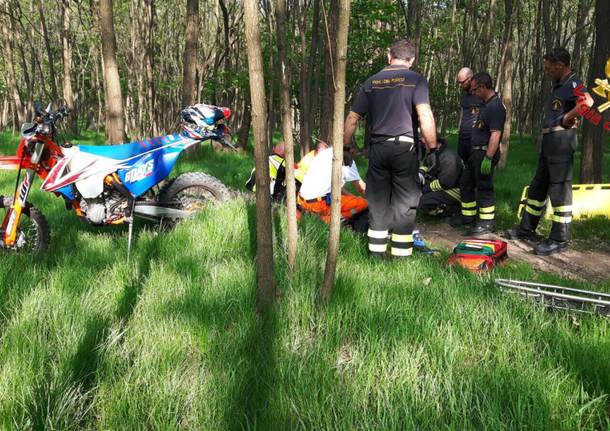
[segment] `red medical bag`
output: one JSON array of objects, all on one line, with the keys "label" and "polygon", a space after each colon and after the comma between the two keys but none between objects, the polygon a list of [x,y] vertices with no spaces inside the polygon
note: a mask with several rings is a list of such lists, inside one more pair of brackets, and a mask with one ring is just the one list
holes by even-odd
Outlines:
[{"label": "red medical bag", "polygon": [[492,269],[496,265],[507,258],[507,242],[500,240],[490,240],[478,238],[468,238],[461,242],[454,248],[453,252],[448,261],[449,265],[457,264],[473,272],[478,272]]}]

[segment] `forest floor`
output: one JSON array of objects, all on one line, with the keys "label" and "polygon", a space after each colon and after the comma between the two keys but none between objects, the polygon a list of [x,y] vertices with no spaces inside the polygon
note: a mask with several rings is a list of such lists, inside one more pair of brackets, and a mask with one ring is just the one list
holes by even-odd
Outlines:
[{"label": "forest floor", "polygon": [[[558,274],[565,278],[586,280],[595,282],[609,278],[610,270],[610,254],[602,250],[593,250],[587,249],[586,244],[579,243],[573,244],[568,250],[549,256],[539,256],[532,253],[533,243],[528,241],[508,240],[500,233],[486,236],[484,238],[499,239],[508,241],[509,258],[530,264],[534,269]],[[465,238],[461,232],[444,223],[420,223],[418,227],[427,241],[435,247],[443,246],[446,250],[450,250]]]},{"label": "forest floor", "polygon": [[[239,193],[228,204],[212,207],[166,233],[150,223],[138,223],[131,261],[126,261],[126,228],[119,226],[100,230],[82,223],[56,198],[35,188],[29,199],[46,214],[53,233],[49,252],[39,257],[0,252],[0,429],[128,429],[132,430],[325,429],[540,429],[559,430],[610,429],[610,320],[599,317],[552,312],[495,288],[493,278],[519,279],[610,293],[610,276],[574,278],[563,272],[550,272],[515,258],[490,273],[479,275],[446,264],[448,249],[435,256],[415,255],[404,261],[377,262],[368,260],[365,239],[350,232],[342,233],[335,288],[328,308],[318,309],[315,299],[322,280],[328,228],[314,217],[304,216],[299,226],[297,270],[290,275],[285,260],[283,208],[274,207],[275,266],[279,295],[273,314],[263,319],[255,315],[256,281],[254,262],[256,250],[255,207]],[[514,225],[521,190],[534,172],[535,152],[529,140],[513,140],[508,169],[497,176],[498,220],[500,230]],[[250,155],[216,152],[206,145],[201,152],[182,161],[174,174],[197,169],[213,175],[240,192],[253,164]],[[575,249],[596,254],[610,245],[610,222],[601,218],[574,223]],[[0,194],[10,194],[14,187],[14,173],[0,171]],[[434,244],[451,244],[455,238],[441,240],[447,231],[436,224],[439,232],[425,231]],[[13,137],[1,135],[0,154],[14,154],[16,144]],[[101,142],[99,136],[89,135],[86,142]],[[606,173],[610,172],[610,160],[605,159]],[[517,257],[514,243],[508,251]]]}]

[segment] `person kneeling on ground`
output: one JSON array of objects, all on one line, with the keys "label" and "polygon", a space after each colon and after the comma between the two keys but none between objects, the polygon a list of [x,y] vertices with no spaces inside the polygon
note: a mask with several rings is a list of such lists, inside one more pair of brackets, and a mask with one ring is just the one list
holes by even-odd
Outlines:
[{"label": "person kneeling on ground", "polygon": [[314,149],[309,152],[303,156],[296,166],[295,173],[295,177],[297,192],[299,191],[309,167],[316,156],[323,150],[329,148],[328,144],[326,142],[319,140],[316,144]]},{"label": "person kneeling on ground", "polygon": [[[311,162],[303,180],[297,199],[297,203],[302,211],[317,214],[324,222],[329,223],[331,208],[330,202],[333,149],[327,148],[320,151]],[[351,226],[357,232],[366,232],[368,228],[368,202],[364,198],[350,194],[343,187],[341,198],[341,210],[342,224]],[[342,174],[343,184],[351,182],[360,194],[364,195],[366,185],[359,174],[354,161],[350,166],[342,166]]]},{"label": "person kneeling on ground", "polygon": [[456,152],[447,146],[447,142],[445,138],[439,138],[437,141],[438,149],[438,166],[434,166],[432,158],[426,155],[420,168],[420,180],[422,184],[422,195],[419,202],[418,209],[422,214],[433,216],[441,216],[450,217],[456,214],[461,208],[460,192],[459,188],[463,165],[461,158]]},{"label": "person kneeling on ground", "polygon": [[[272,149],[272,153],[269,157],[269,159],[270,194],[273,202],[280,202],[284,200],[286,192],[286,177],[285,146],[284,142],[280,142]],[[249,178],[246,184],[246,189],[253,192],[256,190],[255,183],[255,169],[253,169]]]}]

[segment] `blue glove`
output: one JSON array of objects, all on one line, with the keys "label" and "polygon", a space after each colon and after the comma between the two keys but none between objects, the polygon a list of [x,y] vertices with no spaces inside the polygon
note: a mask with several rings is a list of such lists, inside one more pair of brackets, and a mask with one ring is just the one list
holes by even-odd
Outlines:
[{"label": "blue glove", "polygon": [[491,173],[492,163],[491,159],[490,159],[486,156],[485,156],[481,164],[481,166],[480,171],[482,175],[488,175]]}]

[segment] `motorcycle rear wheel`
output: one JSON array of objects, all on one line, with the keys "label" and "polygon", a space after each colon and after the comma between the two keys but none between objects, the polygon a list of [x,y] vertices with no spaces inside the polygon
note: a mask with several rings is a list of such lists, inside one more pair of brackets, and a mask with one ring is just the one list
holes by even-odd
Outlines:
[{"label": "motorcycle rear wheel", "polygon": [[[28,202],[26,206],[23,210],[19,224],[17,235],[17,240],[15,244],[11,246],[5,246],[0,244],[0,248],[11,251],[16,251],[31,254],[35,254],[44,253],[48,248],[50,241],[50,229],[47,221],[44,215]],[[10,208],[13,200],[11,197],[0,197],[0,208]]]},{"label": "motorcycle rear wheel", "polygon": [[[160,192],[158,202],[169,207],[186,211],[192,213],[202,210],[208,205],[227,201],[229,198],[229,190],[220,180],[210,175],[199,172],[189,172],[180,175],[171,182],[167,184]],[[179,220],[166,218],[161,220],[161,225],[165,227],[170,227]]]}]

